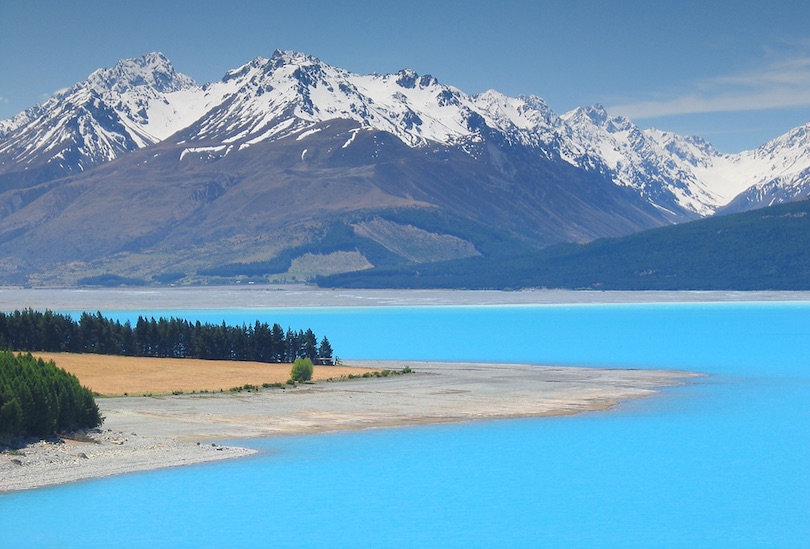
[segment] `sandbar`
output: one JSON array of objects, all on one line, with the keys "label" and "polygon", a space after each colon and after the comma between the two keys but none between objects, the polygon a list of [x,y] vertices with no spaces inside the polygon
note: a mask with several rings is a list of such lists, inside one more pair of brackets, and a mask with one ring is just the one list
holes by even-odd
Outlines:
[{"label": "sandbar", "polygon": [[304,384],[292,389],[270,389],[248,393],[198,394],[103,398],[97,400],[105,420],[103,427],[87,434],[96,441],[38,442],[15,451],[0,453],[0,492],[15,491],[88,479],[249,455],[253,449],[220,442],[235,439],[505,418],[560,416],[613,409],[621,400],[654,396],[662,387],[685,383],[698,374],[680,371],[628,369],[598,369],[510,364],[368,361],[352,361],[352,366],[380,369],[412,368],[414,373],[390,377]]}]

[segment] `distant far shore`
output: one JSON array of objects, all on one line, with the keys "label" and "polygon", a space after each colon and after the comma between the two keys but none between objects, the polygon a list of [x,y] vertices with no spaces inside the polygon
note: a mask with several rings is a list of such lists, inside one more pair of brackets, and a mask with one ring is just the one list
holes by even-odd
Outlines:
[{"label": "distant far shore", "polygon": [[0,288],[0,310],[9,311],[26,308],[61,311],[214,309],[381,306],[429,306],[567,304],[654,303],[695,302],[810,301],[810,292],[788,291],[604,291],[582,290],[532,290],[510,291],[486,290],[393,290],[323,289],[306,285],[229,285],[231,286],[102,288],[44,288],[38,289]]},{"label": "distant far shore", "polygon": [[102,398],[97,401],[106,420],[103,427],[75,440],[65,439],[39,442],[0,454],[0,492],[22,490],[94,478],[255,454],[255,450],[212,442],[233,439],[503,418],[556,416],[611,409],[624,399],[652,396],[662,387],[680,384],[697,374],[676,371],[567,368],[497,364],[356,361],[351,366],[378,370],[411,367],[414,373],[389,377],[309,384],[286,390],[271,389],[253,392]]}]

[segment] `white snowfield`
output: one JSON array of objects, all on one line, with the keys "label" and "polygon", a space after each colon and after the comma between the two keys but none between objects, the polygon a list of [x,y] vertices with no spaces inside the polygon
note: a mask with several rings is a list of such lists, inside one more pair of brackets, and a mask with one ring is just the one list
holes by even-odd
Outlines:
[{"label": "white snowfield", "polygon": [[[505,143],[527,146],[546,158],[559,158],[578,168],[606,174],[617,185],[632,189],[641,197],[675,218],[708,216],[744,192],[766,199],[779,189],[796,197],[810,190],[810,122],[756,149],[736,154],[721,154],[704,140],[657,130],[642,130],[625,117],[611,117],[600,105],[579,108],[558,117],[540,97],[509,97],[491,90],[473,96],[408,69],[389,75],[359,75],[329,65],[301,52],[277,51],[269,58],[260,57],[226,73],[222,80],[202,86],[176,71],[160,52],[121,61],[112,68],[95,71],[88,79],[11,119],[0,122],[0,154],[8,152],[19,165],[50,154],[49,162],[64,162],[68,144],[79,142],[79,170],[135,150],[176,136],[174,142],[188,145],[180,157],[203,151],[222,154],[241,151],[257,143],[294,137],[306,148],[306,140],[324,129],[319,125],[337,119],[356,121],[359,127],[392,133],[409,147],[455,146],[476,158],[485,133],[496,133]],[[346,132],[343,149],[353,146],[358,131]]]}]

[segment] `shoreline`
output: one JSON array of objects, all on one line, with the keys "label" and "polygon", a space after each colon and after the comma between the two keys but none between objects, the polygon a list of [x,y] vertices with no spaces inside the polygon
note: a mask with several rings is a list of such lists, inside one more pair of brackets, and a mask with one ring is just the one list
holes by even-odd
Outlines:
[{"label": "shoreline", "polygon": [[45,288],[29,289],[0,287],[0,308],[8,312],[28,308],[59,311],[138,310],[296,308],[318,307],[435,306],[475,306],[619,304],[762,302],[810,302],[810,291],[645,291],[556,290],[538,289],[515,291],[483,290],[393,290],[325,289],[304,285],[233,285],[226,286],[188,287],[76,288]]},{"label": "shoreline", "polygon": [[452,363],[407,361],[352,361],[352,366],[386,369],[413,368],[414,373],[400,376],[300,385],[294,390],[267,390],[253,393],[178,395],[151,397],[117,397],[96,399],[106,420],[102,428],[90,433],[97,442],[66,441],[59,443],[41,441],[15,452],[0,453],[0,493],[50,486],[81,480],[245,456],[256,453],[255,449],[223,445],[214,441],[329,432],[510,418],[563,416],[614,409],[622,400],[654,396],[663,387],[681,385],[702,374],[680,371],[537,366],[518,364]]}]

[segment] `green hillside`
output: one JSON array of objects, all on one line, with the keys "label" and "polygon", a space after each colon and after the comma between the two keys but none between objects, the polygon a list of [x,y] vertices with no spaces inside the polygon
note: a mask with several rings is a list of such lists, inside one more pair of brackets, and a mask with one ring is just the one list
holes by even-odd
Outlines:
[{"label": "green hillside", "polygon": [[810,201],[803,201],[646,231],[620,238],[602,239],[583,245],[563,245],[520,256],[500,257],[496,255],[399,269],[379,269],[318,278],[318,285],[329,287],[452,288],[522,288],[531,287],[630,290],[760,290],[764,289],[797,290],[810,289]]}]

